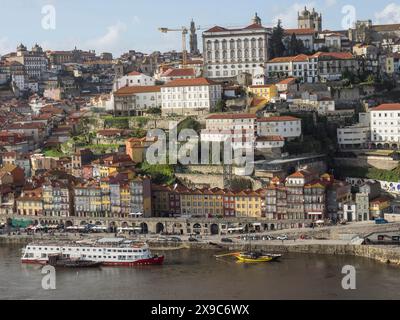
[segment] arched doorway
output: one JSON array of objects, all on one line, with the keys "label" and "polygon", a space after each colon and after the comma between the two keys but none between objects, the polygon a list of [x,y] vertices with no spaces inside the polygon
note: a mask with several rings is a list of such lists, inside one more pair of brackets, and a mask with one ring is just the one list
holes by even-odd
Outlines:
[{"label": "arched doorway", "polygon": [[148,227],[147,223],[141,223],[140,227],[141,229],[141,233],[144,234],[148,234]]},{"label": "arched doorway", "polygon": [[111,233],[115,233],[117,231],[116,227],[116,223],[114,222],[110,222],[109,227]]},{"label": "arched doorway", "polygon": [[164,232],[164,224],[162,223],[157,223],[156,228],[156,233],[159,234],[160,234]]},{"label": "arched doorway", "polygon": [[202,228],[200,224],[197,223],[193,225],[193,232],[196,234],[201,234],[201,230]]},{"label": "arched doorway", "polygon": [[129,226],[130,225],[126,222],[123,222],[121,226],[123,227],[121,228],[128,228]]},{"label": "arched doorway", "polygon": [[67,229],[68,227],[72,227],[73,226],[73,222],[71,221],[66,221],[65,227],[66,225]]},{"label": "arched doorway", "polygon": [[275,225],[273,224],[271,224],[270,229],[272,231],[276,230],[275,229]]},{"label": "arched doorway", "polygon": [[213,224],[212,223],[211,228],[210,232],[211,230],[211,235],[218,235],[219,233],[219,226],[217,224]]}]

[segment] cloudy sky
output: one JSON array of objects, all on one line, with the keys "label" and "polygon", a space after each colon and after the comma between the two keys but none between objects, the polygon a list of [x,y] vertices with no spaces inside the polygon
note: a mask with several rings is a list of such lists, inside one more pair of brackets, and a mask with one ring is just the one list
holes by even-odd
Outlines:
[{"label": "cloudy sky", "polygon": [[323,28],[334,30],[343,29],[355,20],[371,19],[375,23],[400,23],[400,4],[392,0],[373,1],[369,0],[316,0],[300,1],[278,0],[251,0],[243,1],[221,0],[188,0],[77,0],[0,0],[0,8],[2,15],[0,22],[0,55],[15,50],[16,45],[22,42],[30,48],[36,41],[46,49],[61,50],[70,50],[76,46],[83,49],[94,49],[98,52],[111,52],[117,55],[132,49],[145,52],[175,50],[180,50],[181,40],[179,33],[161,34],[157,27],[168,27],[175,28],[189,25],[192,18],[203,28],[215,25],[238,27],[248,25],[256,11],[262,19],[265,26],[273,26],[279,18],[283,21],[284,27],[297,27],[297,12],[306,6],[313,7],[323,14]]}]

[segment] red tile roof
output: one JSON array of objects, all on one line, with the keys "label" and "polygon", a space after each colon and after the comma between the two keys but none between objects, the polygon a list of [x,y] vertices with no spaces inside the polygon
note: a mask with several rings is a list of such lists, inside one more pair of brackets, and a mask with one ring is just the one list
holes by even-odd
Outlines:
[{"label": "red tile roof", "polygon": [[271,63],[277,63],[294,62],[303,62],[308,61],[309,58],[310,57],[304,54],[301,54],[296,56],[282,57],[278,57],[273,59],[268,62]]},{"label": "red tile roof", "polygon": [[115,92],[114,95],[119,96],[126,96],[141,93],[145,93],[160,92],[161,90],[161,86],[133,86],[131,87],[124,87]]},{"label": "red tile roof", "polygon": [[264,29],[266,28],[261,25],[257,24],[251,24],[251,25],[241,28],[236,28],[230,29],[219,26],[215,26],[212,28],[204,32],[216,32],[235,31],[242,31],[251,30]]},{"label": "red tile roof", "polygon": [[319,57],[325,57],[337,59],[344,60],[349,59],[353,59],[354,57],[352,53],[348,52],[318,52],[311,57],[321,58]]},{"label": "red tile roof", "polygon": [[171,68],[169,69],[160,76],[163,77],[194,77],[195,75],[194,69],[190,68],[180,69],[175,69]]},{"label": "red tile roof", "polygon": [[217,85],[217,83],[209,79],[205,78],[196,78],[194,79],[177,79],[172,81],[165,85],[163,86],[166,87],[175,87],[194,86],[202,86]]},{"label": "red tile roof", "polygon": [[282,80],[276,84],[284,85],[289,84],[290,84],[296,81],[296,79],[294,78],[287,78],[283,80]]},{"label": "red tile roof", "polygon": [[400,103],[394,103],[392,104],[382,104],[377,107],[372,109],[372,111],[400,111]]},{"label": "red tile roof", "polygon": [[274,116],[276,117],[261,118],[256,120],[259,122],[277,122],[294,121],[300,121],[301,119],[290,116]]},{"label": "red tile roof", "polygon": [[142,73],[135,71],[133,71],[127,74],[130,76],[138,76],[142,75]]},{"label": "red tile roof", "polygon": [[309,28],[310,29],[285,29],[284,31],[285,35],[290,35],[294,34],[299,35],[311,35],[316,33],[317,32],[313,29]]},{"label": "red tile roof", "polygon": [[256,119],[256,115],[252,114],[214,114],[216,115],[212,115],[206,118],[208,120],[217,120],[222,119],[220,120],[227,119]]}]

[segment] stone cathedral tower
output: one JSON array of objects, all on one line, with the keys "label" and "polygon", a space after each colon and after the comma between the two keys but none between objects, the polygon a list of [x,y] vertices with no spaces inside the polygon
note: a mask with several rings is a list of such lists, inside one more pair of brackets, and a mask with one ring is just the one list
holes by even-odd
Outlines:
[{"label": "stone cathedral tower", "polygon": [[196,31],[197,31],[196,26],[194,21],[192,19],[191,23],[190,32],[190,51],[191,55],[199,55],[198,44],[198,39]]},{"label": "stone cathedral tower", "polygon": [[318,32],[322,32],[322,14],[318,14],[313,7],[312,12],[311,12],[305,7],[303,11],[298,13],[298,28],[301,29],[313,29]]}]

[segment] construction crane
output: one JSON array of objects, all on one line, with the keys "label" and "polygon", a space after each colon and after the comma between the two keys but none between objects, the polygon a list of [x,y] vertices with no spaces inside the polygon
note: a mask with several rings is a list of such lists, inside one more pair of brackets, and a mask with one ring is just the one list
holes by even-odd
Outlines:
[{"label": "construction crane", "polygon": [[183,62],[183,67],[186,67],[188,61],[187,42],[187,35],[189,32],[188,28],[187,27],[183,27],[179,29],[161,28],[159,28],[159,31],[163,32],[161,33],[176,32],[181,32],[182,34],[182,44]]},{"label": "construction crane", "polygon": [[[177,28],[169,28],[161,27],[163,28],[159,28],[159,31],[163,33],[176,32],[181,32],[182,34],[182,45],[183,61],[183,65],[184,69],[186,67],[188,62],[187,41],[187,36],[189,32],[189,28],[185,27]],[[196,26],[196,31],[205,30],[206,30],[212,27],[213,26],[198,26],[197,28]],[[226,28],[232,28],[237,27],[239,26],[230,26]]]}]

